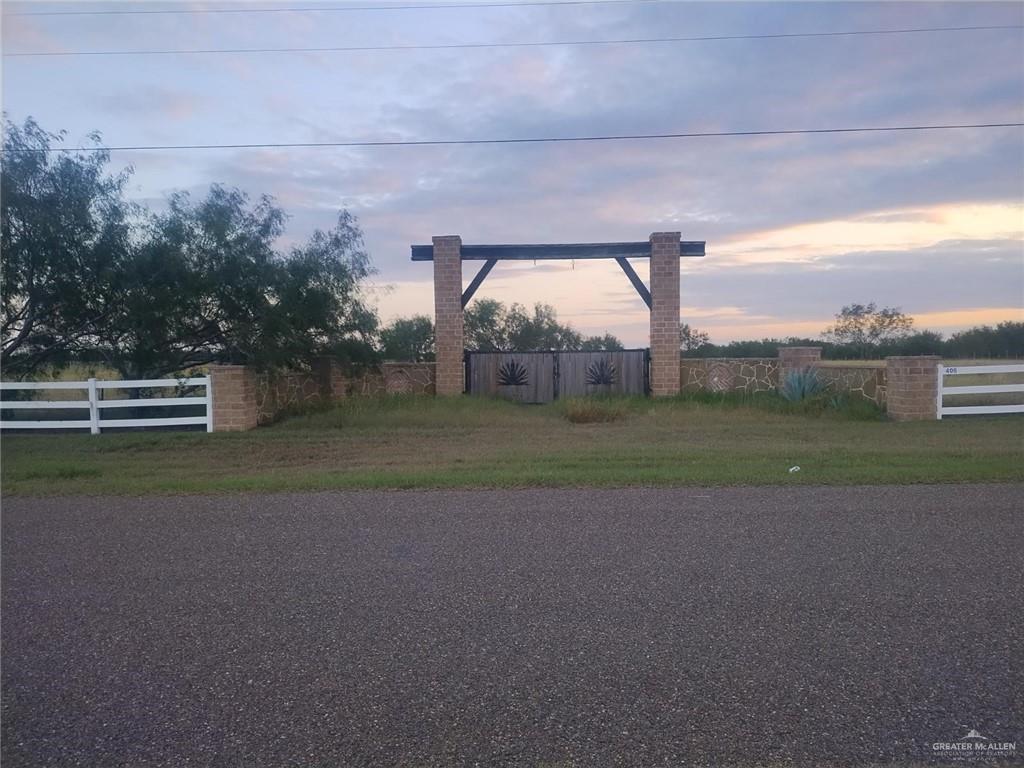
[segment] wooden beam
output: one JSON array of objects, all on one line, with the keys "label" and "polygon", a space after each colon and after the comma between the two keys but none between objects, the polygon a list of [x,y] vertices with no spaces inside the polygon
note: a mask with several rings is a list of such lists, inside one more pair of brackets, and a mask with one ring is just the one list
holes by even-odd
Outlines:
[{"label": "wooden beam", "polygon": [[[639,242],[556,244],[506,244],[484,245],[461,245],[462,260],[535,260],[645,258],[650,258],[650,241]],[[702,257],[705,253],[705,241],[681,241],[680,246],[680,257]],[[412,261],[433,261],[433,245],[412,245],[411,249]]]},{"label": "wooden beam", "polygon": [[477,290],[489,273],[497,263],[497,259],[492,259],[485,262],[485,263],[462,294],[461,301],[462,308],[465,309],[471,299]]},{"label": "wooden beam", "polygon": [[650,291],[639,277],[626,258],[621,257],[616,259],[618,264],[629,279],[649,309],[652,307],[652,303]]}]

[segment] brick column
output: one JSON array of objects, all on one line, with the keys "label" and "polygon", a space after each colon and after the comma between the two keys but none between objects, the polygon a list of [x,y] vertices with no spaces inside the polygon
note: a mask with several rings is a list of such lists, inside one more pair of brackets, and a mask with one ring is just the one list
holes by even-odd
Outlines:
[{"label": "brick column", "polygon": [[898,421],[925,420],[933,420],[937,418],[937,405],[938,383],[937,366],[942,360],[940,356],[928,355],[924,356],[892,356],[886,358],[886,405],[889,418]]},{"label": "brick column", "polygon": [[822,348],[814,346],[795,346],[791,347],[781,347],[778,351],[779,368],[778,375],[778,386],[780,387],[784,384],[789,373],[806,369],[817,365],[821,359]]},{"label": "brick column", "polygon": [[461,237],[457,236],[433,237],[433,254],[435,305],[436,391],[438,395],[458,395],[464,392],[464,361],[463,312],[461,301],[462,288]]},{"label": "brick column", "polygon": [[656,396],[670,396],[680,393],[680,340],[679,333],[680,311],[680,232],[663,232],[650,235],[651,254],[650,263],[650,288],[652,303],[650,314],[650,346],[651,350],[650,377],[651,395]]},{"label": "brick column", "polygon": [[209,365],[213,402],[213,427],[215,432],[224,431],[243,431],[253,429],[257,426],[258,414],[255,371],[248,366],[236,365]]}]

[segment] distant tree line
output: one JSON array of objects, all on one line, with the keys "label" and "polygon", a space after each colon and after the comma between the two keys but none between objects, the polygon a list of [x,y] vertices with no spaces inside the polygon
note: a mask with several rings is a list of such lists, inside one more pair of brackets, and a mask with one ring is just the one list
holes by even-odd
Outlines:
[{"label": "distant tree line", "polygon": [[[624,346],[615,336],[608,334],[601,336],[584,336],[569,325],[558,322],[556,311],[549,305],[537,303],[531,311],[519,304],[506,305],[494,299],[480,299],[467,306],[464,315],[464,340],[467,349],[477,351],[505,351],[577,350],[581,351],[620,350]],[[398,318],[380,331],[381,353],[385,360],[416,361],[432,361],[434,357],[434,324],[428,316],[419,315],[409,318]]]},{"label": "distant tree line", "polygon": [[1024,358],[1024,322],[1005,321],[995,326],[978,326],[946,336],[930,330],[914,330],[912,318],[893,308],[878,308],[874,303],[846,305],[836,316],[834,325],[824,330],[820,338],[767,338],[716,344],[710,343],[708,334],[684,324],[680,329],[680,344],[685,356],[699,358],[722,357],[776,357],[779,347],[800,345],[821,346],[826,359],[879,359],[893,355],[938,355],[948,359],[993,358]]}]

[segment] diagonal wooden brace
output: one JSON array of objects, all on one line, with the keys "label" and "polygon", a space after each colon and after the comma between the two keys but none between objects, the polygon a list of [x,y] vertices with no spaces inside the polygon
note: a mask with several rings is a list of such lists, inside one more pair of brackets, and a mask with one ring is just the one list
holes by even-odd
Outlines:
[{"label": "diagonal wooden brace", "polygon": [[651,293],[647,287],[635,272],[628,260],[624,257],[617,257],[615,260],[629,279],[649,309],[651,309],[652,305]]},{"label": "diagonal wooden brace", "polygon": [[464,309],[470,301],[477,290],[489,273],[497,263],[498,259],[488,259],[462,294],[461,301],[462,308]]}]

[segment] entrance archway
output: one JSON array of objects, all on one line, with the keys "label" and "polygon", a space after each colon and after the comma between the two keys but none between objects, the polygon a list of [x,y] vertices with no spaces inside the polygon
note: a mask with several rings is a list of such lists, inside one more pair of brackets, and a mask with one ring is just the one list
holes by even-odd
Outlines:
[{"label": "entrance archway", "polygon": [[[650,391],[653,396],[666,396],[678,393],[680,388],[679,316],[680,310],[680,257],[704,257],[705,241],[681,241],[679,232],[661,232],[651,234],[648,241],[616,243],[493,245],[463,245],[461,236],[434,236],[431,245],[415,245],[411,247],[413,261],[433,261],[434,270],[436,371],[436,390],[438,395],[462,394],[464,387],[463,353],[464,349],[463,310],[498,261],[515,260],[615,259],[648,307],[650,316]],[[646,286],[629,263],[629,258],[650,258],[650,287]],[[462,284],[462,261],[484,261],[483,266],[464,291]]]}]

